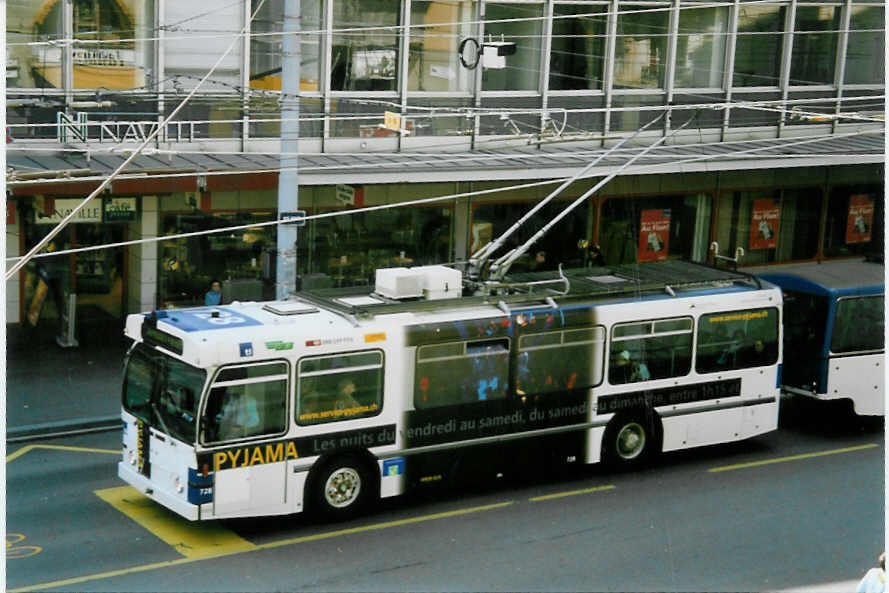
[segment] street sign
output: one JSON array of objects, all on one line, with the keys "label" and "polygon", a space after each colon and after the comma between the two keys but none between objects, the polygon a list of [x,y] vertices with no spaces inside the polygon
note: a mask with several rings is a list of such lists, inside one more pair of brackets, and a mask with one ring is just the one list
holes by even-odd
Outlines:
[{"label": "street sign", "polygon": [[298,210],[293,212],[280,212],[278,219],[286,222],[282,222],[282,224],[287,224],[297,226],[305,226],[306,222],[305,220],[306,214],[306,210]]}]

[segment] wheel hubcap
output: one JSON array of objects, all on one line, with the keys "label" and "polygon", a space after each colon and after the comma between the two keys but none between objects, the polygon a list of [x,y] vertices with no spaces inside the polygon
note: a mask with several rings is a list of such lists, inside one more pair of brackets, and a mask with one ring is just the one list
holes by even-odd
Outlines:
[{"label": "wheel hubcap", "polygon": [[646,440],[646,434],[644,429],[640,424],[633,422],[622,427],[617,436],[616,443],[617,452],[620,457],[627,460],[633,459],[639,456],[645,448]]},{"label": "wheel hubcap", "polygon": [[354,503],[357,499],[359,495],[361,487],[361,479],[359,474],[355,469],[346,467],[335,470],[328,478],[325,485],[324,494],[326,502],[333,507],[340,508],[346,507]]}]

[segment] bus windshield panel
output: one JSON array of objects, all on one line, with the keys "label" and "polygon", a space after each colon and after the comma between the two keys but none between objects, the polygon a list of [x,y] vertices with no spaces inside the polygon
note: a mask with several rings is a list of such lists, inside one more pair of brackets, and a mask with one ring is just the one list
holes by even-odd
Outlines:
[{"label": "bus windshield panel", "polygon": [[138,343],[131,354],[126,367],[123,391],[123,403],[124,409],[144,421],[185,442],[193,442],[195,437],[195,422],[197,406],[206,377],[205,371],[190,366]]},{"label": "bus windshield panel", "polygon": [[883,295],[875,296],[842,298],[838,300],[833,334],[831,340],[830,350],[834,353],[844,353],[861,352],[882,350],[884,346],[884,304]]}]

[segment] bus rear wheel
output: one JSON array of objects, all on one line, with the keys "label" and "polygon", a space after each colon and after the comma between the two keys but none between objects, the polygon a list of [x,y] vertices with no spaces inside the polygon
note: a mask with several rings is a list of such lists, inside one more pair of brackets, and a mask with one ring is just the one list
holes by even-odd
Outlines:
[{"label": "bus rear wheel", "polygon": [[315,508],[329,518],[336,519],[345,519],[357,515],[366,505],[371,496],[373,486],[371,476],[364,462],[357,456],[350,455],[332,459],[325,464],[311,481],[311,500]]},{"label": "bus rear wheel", "polygon": [[654,423],[648,418],[649,414],[639,412],[630,414],[621,414],[614,417],[609,423],[604,436],[603,448],[604,457],[606,464],[613,468],[634,468],[646,462],[653,454],[657,446],[655,433],[653,428]]}]

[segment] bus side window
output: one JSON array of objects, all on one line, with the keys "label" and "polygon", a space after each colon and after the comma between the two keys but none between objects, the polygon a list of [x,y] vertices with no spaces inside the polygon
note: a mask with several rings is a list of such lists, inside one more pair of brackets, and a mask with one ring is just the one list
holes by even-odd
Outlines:
[{"label": "bus side window", "polygon": [[420,346],[417,352],[414,392],[414,405],[419,409],[506,398],[509,375],[509,342],[505,339],[495,339]]},{"label": "bus side window", "polygon": [[842,353],[859,352],[873,350],[880,350],[884,348],[884,302],[882,296],[870,296],[866,297],[858,297],[842,298],[837,301],[836,314],[830,346],[831,352]]},{"label": "bus side window", "polygon": [[698,373],[706,373],[771,365],[777,361],[778,349],[778,314],[776,308],[753,310],[733,311],[704,315],[699,319],[698,326],[696,369]]},{"label": "bus side window", "polygon": [[383,356],[379,351],[362,353],[351,353],[305,358],[300,361],[296,413],[297,424],[308,425],[367,417],[379,414],[382,408],[383,386]]},{"label": "bus side window", "polygon": [[676,318],[615,325],[613,329],[609,357],[609,383],[619,384],[682,376],[688,374],[691,368],[693,322],[691,318]]},{"label": "bus side window", "polygon": [[516,384],[516,392],[519,396],[592,387],[602,382],[604,328],[600,327],[589,328],[525,335],[520,338]]}]

